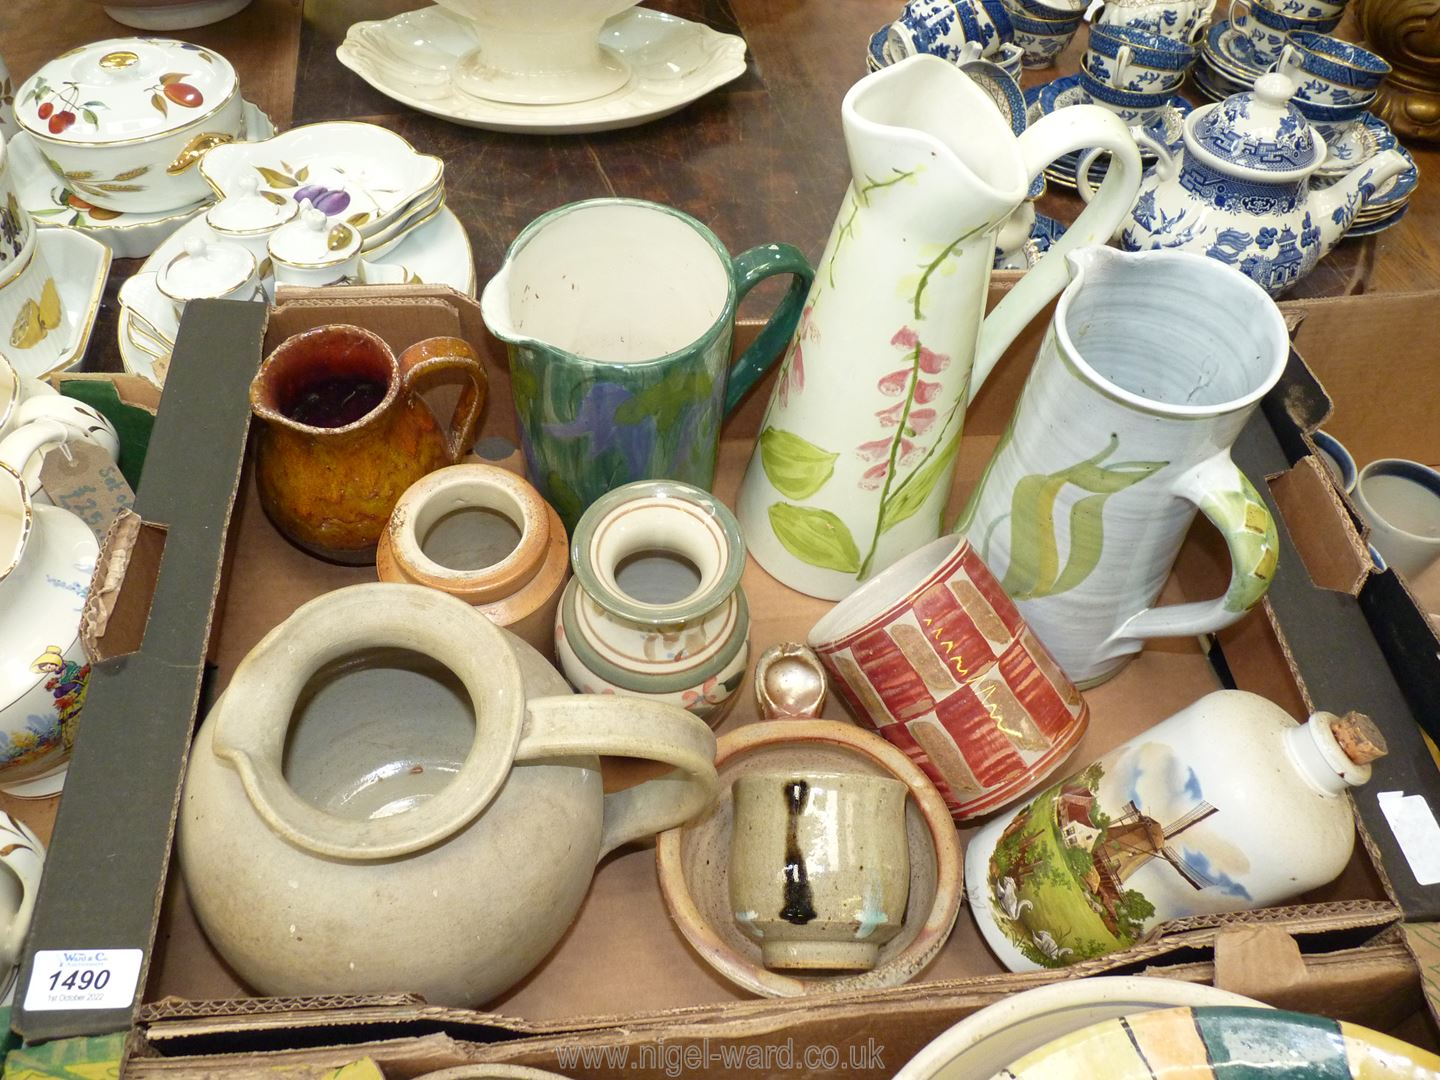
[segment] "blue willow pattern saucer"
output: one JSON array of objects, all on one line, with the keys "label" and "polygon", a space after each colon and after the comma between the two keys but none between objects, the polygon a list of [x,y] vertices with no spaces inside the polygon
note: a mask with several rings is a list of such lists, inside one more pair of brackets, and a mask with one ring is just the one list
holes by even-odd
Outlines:
[{"label": "blue willow pattern saucer", "polygon": [[1233,29],[1228,19],[1221,19],[1212,24],[1206,36],[1203,51],[1208,52],[1214,65],[1223,73],[1237,79],[1252,80],[1265,72],[1266,65],[1262,66],[1255,59],[1249,39]]},{"label": "blue willow pattern saucer", "polygon": [[[1078,73],[1025,90],[1028,120],[1032,124],[1057,109],[1088,102],[1088,96],[1080,85]],[[1173,95],[1160,113],[1145,125],[1145,130],[1174,153],[1182,144],[1184,119],[1192,109],[1190,103],[1178,95]],[[1046,167],[1043,175],[1060,186],[1071,189],[1076,186],[1076,175],[1081,153],[1072,152],[1057,159]],[[1104,178],[1109,159],[1101,157],[1093,164],[1090,171],[1091,182],[1097,184]],[[1142,162],[1149,167],[1156,160],[1155,154],[1141,146]]]}]

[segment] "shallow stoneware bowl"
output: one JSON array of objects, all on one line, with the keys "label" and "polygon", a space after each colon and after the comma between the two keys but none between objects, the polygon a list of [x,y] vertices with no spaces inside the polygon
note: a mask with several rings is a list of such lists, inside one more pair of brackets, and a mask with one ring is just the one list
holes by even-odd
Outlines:
[{"label": "shallow stoneware bowl", "polygon": [[[720,738],[717,749],[720,797],[707,814],[657,837],[657,869],[664,902],[682,934],[706,962],[737,985],[764,997],[782,997],[902,985],[924,969],[947,941],[959,911],[963,891],[959,837],[944,801],[928,778],[905,754],[878,736],[843,722],[819,720],[781,720],[744,726]],[[902,931],[882,947],[875,968],[863,973],[801,976],[770,971],[763,965],[760,946],[740,930],[732,915],[728,878],[732,824],[732,784],[741,774],[790,770],[860,772],[897,778],[911,789],[905,815],[911,872],[909,898]]]},{"label": "shallow stoneware bowl", "polygon": [[1010,997],[970,1015],[932,1040],[896,1075],[895,1080],[968,1080],[995,1075],[1006,1066],[1059,1037],[1106,1020],[1162,1008],[1219,1005],[1267,1008],[1263,1003],[1206,985],[1155,977],[1128,976],[1074,979],[1041,987]]}]

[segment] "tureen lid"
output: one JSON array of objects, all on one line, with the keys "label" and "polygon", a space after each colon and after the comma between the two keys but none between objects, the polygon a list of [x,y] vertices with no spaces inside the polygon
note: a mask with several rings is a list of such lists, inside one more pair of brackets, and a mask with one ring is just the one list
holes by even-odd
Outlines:
[{"label": "tureen lid", "polygon": [[246,175],[239,178],[234,194],[226,196],[206,213],[207,224],[219,231],[235,234],[256,233],[274,229],[290,221],[299,210],[299,203],[277,195],[273,200],[259,192],[259,183],[257,177]]},{"label": "tureen lid", "polygon": [[20,125],[41,138],[76,144],[106,144],[138,141],[183,128],[215,112],[238,91],[234,68],[218,53],[184,42],[165,39],[113,38],[83,46],[49,61],[17,90],[15,109]]},{"label": "tureen lid", "polygon": [[345,262],[359,251],[361,244],[360,234],[352,226],[342,223],[331,225],[326,214],[312,206],[308,198],[302,201],[298,218],[280,228],[270,237],[268,248],[271,258],[276,261],[303,268],[331,266]]},{"label": "tureen lid", "polygon": [[223,297],[244,285],[256,271],[254,256],[240,244],[220,241],[209,241],[199,236],[192,236],[185,241],[185,249],[162,267],[156,276],[156,286],[163,295],[177,301],[211,297]]},{"label": "tureen lid", "polygon": [[1317,168],[1327,155],[1324,142],[1314,131],[1309,122],[1290,102],[1295,87],[1287,76],[1271,72],[1256,79],[1253,90],[1232,95],[1216,105],[1194,111],[1186,129],[1186,150],[1227,168],[1265,175],[1276,180],[1291,179]]}]

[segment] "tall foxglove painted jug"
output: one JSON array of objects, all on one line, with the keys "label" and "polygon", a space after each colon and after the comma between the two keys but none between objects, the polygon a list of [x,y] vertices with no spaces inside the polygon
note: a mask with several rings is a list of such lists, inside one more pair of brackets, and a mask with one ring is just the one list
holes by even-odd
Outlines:
[{"label": "tall foxglove painted jug", "polygon": [[[967,403],[1014,337],[1066,283],[1065,252],[1106,239],[1128,212],[1141,180],[1138,151],[1122,120],[1096,105],[1059,110],[1018,135],[989,93],[958,67],[932,56],[918,55],[870,75],[850,89],[841,107],[852,177],[787,354],[736,507],[749,550],[766,570],[785,584],[821,599],[841,599],[863,581],[939,535]],[[1046,164],[1070,151],[1091,146],[1112,151],[1112,165],[1097,197],[1065,235],[990,314],[983,317],[996,234]]]}]

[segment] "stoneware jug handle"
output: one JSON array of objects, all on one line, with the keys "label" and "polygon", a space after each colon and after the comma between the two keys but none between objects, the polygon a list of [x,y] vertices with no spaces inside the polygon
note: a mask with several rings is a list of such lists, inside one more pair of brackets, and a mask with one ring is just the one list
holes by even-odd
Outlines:
[{"label": "stoneware jug handle", "polygon": [[675,766],[671,773],[604,796],[604,821],[598,858],[627,842],[647,838],[691,820],[715,801],[719,783],[714,763],[716,740],[707,724],[677,706],[635,698],[594,695],[563,695],[529,700],[525,728],[516,755],[517,762],[586,754],[608,755],[647,759]]},{"label": "stoneware jug handle", "polygon": [[404,351],[399,360],[402,384],[408,391],[417,392],[425,382],[444,372],[459,372],[469,380],[461,392],[448,426],[446,445],[449,463],[455,464],[466,454],[473,444],[488,385],[483,365],[472,346],[462,339],[451,337],[434,337],[419,342]]},{"label": "stoneware jug handle", "polygon": [[729,373],[725,407],[727,415],[734,410],[752,386],[779,358],[794,333],[815,273],[805,257],[797,248],[787,244],[768,244],[749,249],[733,259],[731,271],[736,290],[736,307],[750,291],[765,278],[784,273],[794,275],[789,289],[755,340],[735,361]]},{"label": "stoneware jug handle", "polygon": [[1266,593],[1275,572],[1279,549],[1276,527],[1267,505],[1244,474],[1234,464],[1226,450],[1215,455],[1179,476],[1174,494],[1195,504],[1225,538],[1231,562],[1231,575],[1226,594],[1213,600],[1170,605],[1145,609],[1132,617],[1112,636],[1111,641],[1197,635],[1220,630],[1238,621]]},{"label": "stoneware jug handle", "polygon": [[31,923],[46,852],[39,840],[31,831],[8,814],[0,812],[0,862],[18,881],[20,888],[19,904],[0,935],[0,979],[5,970],[13,968],[18,961]]},{"label": "stoneware jug handle", "polygon": [[1057,110],[1039,120],[1019,137],[1018,144],[1027,178],[1033,180],[1051,161],[1068,153],[1096,147],[1111,152],[1111,164],[1097,194],[1073,224],[983,321],[969,391],[971,401],[1004,352],[1035,316],[1069,283],[1070,274],[1065,255],[1081,247],[1105,243],[1125,220],[1138,195],[1143,169],[1138,149],[1124,121],[1100,106],[1085,104]]}]

